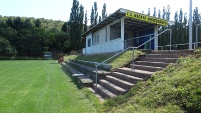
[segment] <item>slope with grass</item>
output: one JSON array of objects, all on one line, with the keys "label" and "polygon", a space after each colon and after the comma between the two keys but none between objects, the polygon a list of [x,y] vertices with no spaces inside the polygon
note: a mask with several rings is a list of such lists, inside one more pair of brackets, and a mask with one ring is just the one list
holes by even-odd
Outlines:
[{"label": "slope with grass", "polygon": [[86,93],[85,89],[78,89],[73,80],[65,74],[69,75],[60,65],[55,62],[57,61],[49,60],[42,60],[32,61],[34,60],[19,61],[0,61],[0,112],[3,113],[16,112],[20,113],[24,112],[29,113],[29,112],[36,113],[54,113],[58,112],[67,113],[79,113],[83,112],[88,113],[92,112],[93,113],[97,111],[94,106],[89,99],[90,94],[91,93]]},{"label": "slope with grass", "polygon": [[181,113],[185,112],[194,113],[200,113],[201,111],[201,56],[201,51],[196,49],[195,55],[190,56],[185,58],[181,58],[177,63],[169,66],[164,71],[155,73],[152,78],[145,82],[140,82],[134,87],[126,94],[113,99],[108,100],[104,105],[104,111],[107,112],[129,113],[133,112],[153,113]]},{"label": "slope with grass", "polygon": [[[131,62],[132,58],[132,50],[128,50],[120,54],[108,61],[106,63],[111,65],[112,67],[112,69],[119,68],[117,67],[122,67]],[[65,56],[65,60],[82,60],[94,62],[102,62],[113,56],[115,54],[100,54],[98,55],[77,55],[79,56],[74,55],[70,55],[66,57]],[[141,55],[145,54],[141,51],[135,50],[134,57],[135,58],[136,58],[140,55]]]}]

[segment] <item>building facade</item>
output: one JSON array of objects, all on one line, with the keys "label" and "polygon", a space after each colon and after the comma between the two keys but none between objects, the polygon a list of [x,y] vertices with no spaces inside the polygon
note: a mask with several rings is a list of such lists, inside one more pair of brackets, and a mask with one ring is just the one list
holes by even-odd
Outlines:
[{"label": "building facade", "polygon": [[83,34],[82,33],[82,38],[86,38],[86,45],[84,49],[83,47],[83,54],[92,54],[105,53],[121,51],[127,48],[128,47],[137,47],[151,38],[155,37],[155,39],[141,47],[140,49],[149,49],[158,50],[158,30],[159,26],[165,26],[169,23],[167,22],[169,21],[158,18],[150,16],[120,8],[115,12],[95,26],[93,27]]}]

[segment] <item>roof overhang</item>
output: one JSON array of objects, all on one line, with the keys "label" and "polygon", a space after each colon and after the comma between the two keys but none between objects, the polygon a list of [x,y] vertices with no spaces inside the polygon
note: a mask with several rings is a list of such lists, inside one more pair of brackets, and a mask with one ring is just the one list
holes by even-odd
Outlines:
[{"label": "roof overhang", "polygon": [[[172,24],[174,24],[174,22],[172,22],[159,18],[155,18],[157,17],[150,16],[136,12],[128,10],[121,8],[110,15],[99,23],[93,27],[89,29],[89,30],[82,34],[82,37],[86,37],[88,34],[93,33],[112,23],[117,20],[119,20],[123,17],[125,18],[124,22],[125,26],[124,24],[125,29],[127,29],[135,31],[146,28],[158,25],[159,26],[165,26],[171,23]],[[115,24],[114,23],[113,27],[117,27],[121,26],[121,23],[119,22]]]}]

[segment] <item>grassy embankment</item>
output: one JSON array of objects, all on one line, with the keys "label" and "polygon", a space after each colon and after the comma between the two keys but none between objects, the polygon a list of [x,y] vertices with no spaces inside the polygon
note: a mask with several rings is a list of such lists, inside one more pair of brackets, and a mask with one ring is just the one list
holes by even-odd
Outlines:
[{"label": "grassy embankment", "polygon": [[[180,58],[178,62],[169,66],[164,70],[160,72],[155,73],[152,78],[145,82],[140,82],[127,93],[127,94],[108,100],[102,104],[98,105],[100,111],[104,112],[133,113],[133,112],[140,113],[183,113],[187,112],[192,113],[201,113],[201,49],[196,49],[194,55],[184,58]],[[88,57],[86,58],[82,56],[72,56],[76,59],[83,60],[88,59],[89,61],[93,60],[93,57]],[[119,66],[119,61],[115,62],[114,64],[110,63],[114,66]],[[129,58],[128,56],[124,56],[124,60]]]},{"label": "grassy embankment", "polygon": [[[126,51],[116,57],[115,57],[107,62],[106,63],[110,64],[112,67],[112,69],[116,68],[121,67],[127,64],[131,61],[132,57],[132,50],[127,50],[129,51]],[[104,54],[100,55],[77,55],[79,56],[74,55],[70,55],[64,58],[66,60],[74,59],[75,60],[82,60],[89,61],[98,62],[102,62],[107,59],[114,55],[115,54]],[[140,51],[135,50],[134,57],[135,58],[136,58],[140,55],[143,55],[144,53]]]},{"label": "grassy embankment", "polygon": [[193,113],[201,113],[201,50],[199,49],[195,51],[195,55],[190,56],[185,58],[181,58],[177,63],[169,66],[163,71],[155,73],[152,78],[145,82],[140,82],[134,87],[126,94],[113,99],[111,99],[104,103],[104,112],[133,113],[131,112],[140,113],[182,113],[186,112]]},{"label": "grassy embankment", "polygon": [[62,65],[57,64],[57,61],[51,60],[24,60],[26,61],[20,60],[13,60],[7,61],[5,60],[0,62],[0,113],[55,113],[59,112],[64,113],[92,113],[97,112],[96,109],[92,103],[89,98],[93,98],[93,103],[98,103],[98,99],[87,90],[85,89],[80,89],[75,85],[76,81],[68,75],[71,75],[65,71],[61,66]]}]

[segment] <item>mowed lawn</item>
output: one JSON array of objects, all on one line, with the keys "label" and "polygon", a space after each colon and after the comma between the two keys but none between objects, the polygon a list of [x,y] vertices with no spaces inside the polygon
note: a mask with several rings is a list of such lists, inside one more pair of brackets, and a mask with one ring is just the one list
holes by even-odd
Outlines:
[{"label": "mowed lawn", "polygon": [[65,72],[59,64],[54,60],[16,60],[12,61],[0,61],[0,113],[55,113],[59,112],[64,113],[92,113],[97,112],[90,101],[82,90],[79,90],[71,79]]}]

